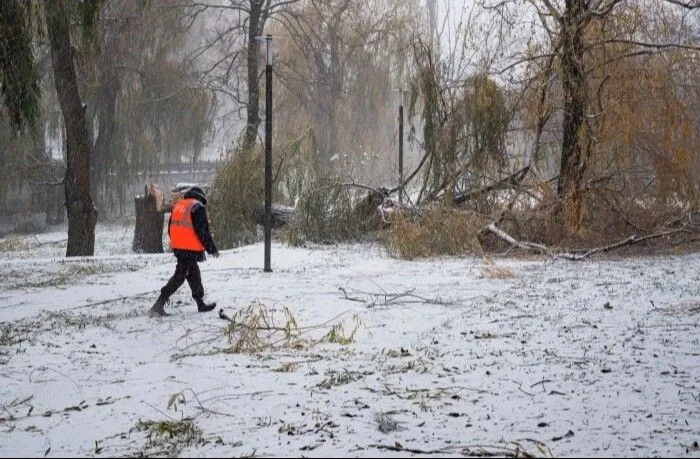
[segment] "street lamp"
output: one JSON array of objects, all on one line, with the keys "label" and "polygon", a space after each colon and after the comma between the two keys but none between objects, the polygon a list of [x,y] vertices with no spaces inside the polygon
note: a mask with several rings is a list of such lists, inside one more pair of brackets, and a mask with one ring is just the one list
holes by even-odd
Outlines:
[{"label": "street lamp", "polygon": [[[272,163],[272,77],[273,55],[272,43],[273,39],[272,35],[268,34],[264,38],[266,43],[266,108],[265,131],[265,151],[264,190],[265,196],[264,219],[264,272],[271,272],[271,223]],[[263,37],[255,37],[261,40]]]}]

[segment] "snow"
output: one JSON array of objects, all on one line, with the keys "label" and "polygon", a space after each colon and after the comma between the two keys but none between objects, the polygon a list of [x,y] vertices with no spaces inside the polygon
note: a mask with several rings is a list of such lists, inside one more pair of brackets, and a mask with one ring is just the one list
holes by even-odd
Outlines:
[{"label": "snow", "polygon": [[[185,283],[166,306],[169,318],[148,318],[147,311],[176,265],[171,254],[134,254],[130,251],[133,232],[127,227],[98,225],[95,257],[65,259],[66,230],[0,239],[0,457],[176,456],[185,457],[259,456],[362,457],[501,455],[631,457],[700,457],[700,333],[700,253],[638,258],[597,257],[579,262],[537,257],[467,257],[406,261],[389,257],[380,246],[369,243],[295,248],[276,242],[272,245],[272,273],[264,273],[262,243],[226,251],[200,265],[208,300],[216,300],[228,317],[257,306],[280,327],[292,316],[300,330],[287,341],[283,332],[259,333],[269,346],[259,351],[227,352],[242,337],[240,329],[229,338],[218,312],[198,313]],[[192,429],[171,438],[147,427],[174,421]],[[335,326],[342,341],[323,339]]]}]

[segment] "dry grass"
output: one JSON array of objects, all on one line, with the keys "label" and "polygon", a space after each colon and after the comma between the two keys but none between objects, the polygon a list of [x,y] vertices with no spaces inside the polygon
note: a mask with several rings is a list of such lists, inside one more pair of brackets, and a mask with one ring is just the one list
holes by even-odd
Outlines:
[{"label": "dry grass", "polygon": [[507,268],[496,266],[492,258],[486,257],[484,260],[484,265],[481,269],[485,277],[501,279],[516,277],[513,271]]},{"label": "dry grass", "polygon": [[176,421],[152,421],[148,420],[144,421],[140,420],[132,430],[146,432],[147,443],[144,449],[139,456],[144,457],[159,456],[170,457],[177,457],[184,447],[194,444],[199,444],[203,442],[202,431],[195,426],[193,422],[188,420]]},{"label": "dry grass", "polygon": [[390,254],[405,259],[412,259],[446,255],[448,256],[481,254],[483,251],[477,235],[485,225],[481,218],[470,212],[438,205],[434,205],[422,210],[413,217],[401,212],[395,212],[389,217],[392,225],[383,235],[381,239]]},{"label": "dry grass", "polygon": [[336,324],[331,329],[321,340],[322,341],[344,345],[352,344],[355,340],[355,334],[362,325],[362,321],[357,313],[353,317],[354,326],[348,335],[343,324]]},{"label": "dry grass", "polygon": [[399,424],[389,413],[381,412],[375,412],[375,420],[378,430],[383,433],[386,434],[396,431],[401,430],[401,426]]},{"label": "dry grass", "polygon": [[27,239],[15,234],[11,234],[0,241],[0,252],[8,252],[25,251],[30,249],[34,246],[26,240]]}]

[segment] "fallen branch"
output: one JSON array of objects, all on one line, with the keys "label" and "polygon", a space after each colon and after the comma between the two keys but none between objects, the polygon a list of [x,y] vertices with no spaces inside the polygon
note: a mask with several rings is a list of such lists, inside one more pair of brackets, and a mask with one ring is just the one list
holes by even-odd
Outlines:
[{"label": "fallen branch", "polygon": [[100,301],[86,304],[77,307],[75,308],[83,308],[101,305],[131,299],[142,298],[148,296],[153,296],[158,291],[148,291],[150,292],[145,292],[133,295],[123,296],[115,298]]},{"label": "fallen branch", "polygon": [[302,327],[298,325],[296,319],[286,307],[282,312],[282,322],[280,323],[279,311],[269,309],[261,303],[255,301],[248,306],[239,310],[232,316],[227,315],[223,309],[219,309],[219,318],[230,323],[223,333],[233,345],[223,352],[258,352],[264,349],[273,349],[281,347],[290,347],[311,346],[326,340],[350,341],[352,337],[348,338],[342,336],[342,325],[338,324],[332,325],[331,330],[318,339],[307,338],[306,332],[324,328],[349,312],[347,311],[339,314],[325,322],[320,324]]},{"label": "fallen branch", "polygon": [[530,169],[530,165],[525,167],[516,172],[511,175],[491,184],[477,190],[474,190],[454,197],[453,202],[454,205],[459,205],[469,200],[499,189],[509,189],[518,187],[527,175]]},{"label": "fallen branch", "polygon": [[[387,292],[379,293],[362,291],[351,289],[351,292],[342,287],[337,287],[344,295],[344,299],[352,301],[367,303],[367,307],[372,307],[378,304],[385,306],[392,304],[404,304],[415,303],[426,304],[449,305],[453,303],[451,302],[442,300],[438,298],[427,298],[411,293],[416,289],[411,289],[405,292],[391,293]],[[367,295],[370,299],[362,299],[356,295]]]},{"label": "fallen branch", "polygon": [[552,254],[551,249],[543,245],[538,244],[529,242],[525,242],[519,241],[514,238],[502,230],[496,227],[494,222],[486,226],[486,230],[490,232],[504,240],[514,246],[528,251],[534,251],[540,253],[546,254],[551,256]]},{"label": "fallen branch", "polygon": [[34,238],[36,241],[36,245],[33,247],[39,247],[45,245],[50,245],[66,243],[68,240],[67,238],[55,241],[47,241],[41,242],[37,236],[35,234]]},{"label": "fallen branch", "polygon": [[398,443],[395,445],[381,445],[373,444],[368,446],[371,447],[384,450],[394,451],[407,452],[415,454],[440,454],[449,451],[449,449],[444,448],[432,450],[426,450],[415,448],[410,448],[404,447]]},{"label": "fallen branch", "polygon": [[675,229],[643,236],[639,236],[633,235],[622,241],[605,246],[592,249],[582,253],[560,253],[555,255],[555,258],[563,258],[575,261],[579,261],[592,255],[599,252],[603,252],[634,244],[648,240],[680,232],[686,232],[685,227]]},{"label": "fallen branch", "polygon": [[[229,317],[222,308],[219,311],[219,318],[230,322],[235,326],[240,326],[251,330],[268,331],[288,331],[288,327],[270,326],[269,325],[252,327],[249,325],[242,322],[238,322],[233,318]],[[320,329],[339,319],[344,315],[345,315],[350,311],[345,311],[320,324],[300,327],[300,326],[294,327],[299,331]]]},{"label": "fallen branch", "polygon": [[559,253],[553,253],[551,248],[543,245],[529,242],[518,241],[504,231],[496,227],[495,223],[491,223],[485,229],[515,247],[528,251],[533,251],[539,253],[548,255],[554,258],[562,258],[574,261],[579,261],[596,253],[608,251],[648,240],[673,234],[680,232],[690,232],[684,227],[643,236],[639,236],[633,235],[621,241],[605,246],[599,247],[578,253],[565,252]]},{"label": "fallen branch", "polygon": [[422,167],[426,160],[430,155],[429,149],[426,149],[426,152],[412,173],[401,183],[396,187],[388,191],[389,196],[390,195],[399,190],[404,189],[407,184],[415,177]]},{"label": "fallen branch", "polygon": [[[517,444],[513,446],[485,445],[457,445],[434,449],[430,449],[426,450],[422,449],[405,447],[396,441],[394,445],[371,444],[369,447],[392,451],[426,455],[435,454],[443,454],[458,451],[462,456],[483,457],[507,457],[532,458],[536,457]],[[543,443],[537,442],[540,447]]]},{"label": "fallen branch", "polygon": [[338,186],[345,187],[354,187],[367,190],[372,192],[372,193],[380,195],[384,198],[388,197],[388,192],[386,189],[382,188],[377,189],[363,184],[352,182],[343,182],[341,183],[337,183]]}]

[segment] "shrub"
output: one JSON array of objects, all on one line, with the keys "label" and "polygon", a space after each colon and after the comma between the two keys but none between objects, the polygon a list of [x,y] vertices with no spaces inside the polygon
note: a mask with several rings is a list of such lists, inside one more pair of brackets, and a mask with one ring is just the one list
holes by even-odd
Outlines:
[{"label": "shrub", "polygon": [[361,192],[356,188],[333,182],[312,187],[302,194],[295,209],[294,216],[284,234],[285,241],[293,245],[301,245],[307,240],[320,243],[330,243],[354,240],[359,240],[380,228],[381,218],[377,208],[383,198],[383,194],[371,191],[367,194],[366,189]]},{"label": "shrub", "polygon": [[256,213],[259,206],[263,205],[264,193],[263,173],[264,169],[264,155],[260,149],[253,149],[246,152],[242,151],[233,156],[220,167],[211,187],[209,207],[209,215],[211,220],[212,232],[219,249],[226,249],[254,242],[258,239],[256,224]]}]

